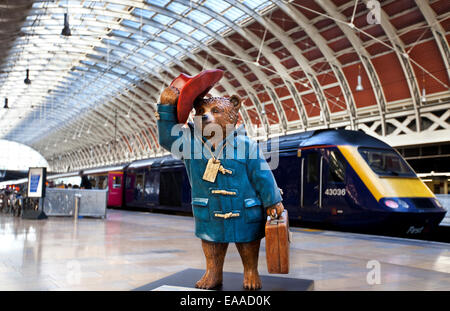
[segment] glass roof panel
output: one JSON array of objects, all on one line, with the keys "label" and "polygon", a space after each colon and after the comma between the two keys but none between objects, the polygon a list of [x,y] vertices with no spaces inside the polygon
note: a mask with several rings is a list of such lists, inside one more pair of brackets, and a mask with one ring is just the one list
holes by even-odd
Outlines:
[{"label": "glass roof panel", "polygon": [[194,27],[191,26],[185,23],[178,21],[172,25],[172,27],[183,32],[183,33],[188,34],[194,30]]},{"label": "glass roof panel", "polygon": [[151,18],[155,13],[153,11],[141,9],[139,8],[135,8],[132,13],[134,15],[139,17],[143,16],[142,17],[147,19],[151,19]]},{"label": "glass roof panel", "polygon": [[176,50],[172,48],[168,48],[165,52],[170,55],[173,56],[177,55],[178,54],[178,50]]},{"label": "glass roof panel", "polygon": [[163,63],[167,62],[168,59],[165,57],[161,55],[158,55],[158,56],[154,58],[156,60],[162,64],[165,64]]},{"label": "glass roof panel", "polygon": [[171,1],[169,0],[146,0],[145,2],[152,5],[155,5],[163,7],[168,3]]},{"label": "glass roof panel", "polygon": [[193,43],[190,42],[184,39],[182,39],[178,42],[178,46],[179,45],[184,48],[190,48],[188,47],[192,48],[193,47]]},{"label": "glass roof panel", "polygon": [[94,62],[86,60],[82,60],[80,61],[83,65],[84,64],[91,66],[95,64]]},{"label": "glass roof panel", "polygon": [[168,42],[175,42],[179,40],[181,38],[171,33],[167,32],[164,32],[158,37],[162,38],[167,39]]},{"label": "glass roof panel", "polygon": [[128,43],[123,43],[120,45],[128,50],[132,51],[133,50],[137,47],[136,46]]},{"label": "glass roof panel", "polygon": [[140,55],[136,54],[134,54],[138,56],[136,56],[132,55],[128,58],[131,62],[135,64],[139,64],[146,61],[144,59],[143,60],[141,55],[141,57],[137,57]]},{"label": "glass roof panel", "polygon": [[225,1],[211,0],[207,0],[202,4],[205,6],[213,10],[214,12],[221,13],[225,10],[230,7],[230,4]]},{"label": "glass roof panel", "polygon": [[155,34],[159,32],[160,31],[159,29],[149,25],[144,24],[144,27],[143,25],[142,30],[150,34]]},{"label": "glass roof panel", "polygon": [[148,39],[148,37],[143,35],[142,36],[138,33],[136,34],[132,34],[130,38],[137,42],[140,45],[144,44]]},{"label": "glass roof panel", "polygon": [[180,3],[174,2],[172,2],[166,7],[170,10],[178,14],[181,14],[186,12],[186,11],[190,9],[191,8]]},{"label": "glass roof panel", "polygon": [[162,24],[163,25],[168,25],[174,21],[175,20],[165,15],[161,14],[157,14],[153,17],[153,21],[154,20]]},{"label": "glass roof panel", "polygon": [[154,56],[156,54],[151,51],[147,49],[140,49],[139,52],[140,53],[150,58]]},{"label": "glass roof panel", "polygon": [[198,23],[203,24],[212,19],[212,17],[197,10],[192,10],[187,16],[188,18],[193,20],[197,22]]},{"label": "glass roof panel", "polygon": [[243,11],[240,10],[235,7],[230,7],[230,9],[229,9],[224,13],[224,17],[232,21],[235,21],[241,18],[246,15]]},{"label": "glass roof panel", "polygon": [[124,37],[126,38],[130,36],[131,33],[121,30],[114,30],[110,32],[112,33],[111,34],[115,36]]},{"label": "glass roof panel", "polygon": [[224,28],[225,26],[226,25],[217,20],[212,20],[205,26],[207,27],[213,31],[216,32],[220,29]]},{"label": "glass roof panel", "polygon": [[149,43],[149,45],[155,47],[156,49],[163,50],[167,47],[166,45],[160,42],[154,41],[153,41]]},{"label": "glass roof panel", "polygon": [[107,44],[116,46],[120,45],[121,42],[117,40],[109,39],[103,39],[103,41]]},{"label": "glass roof panel", "polygon": [[114,20],[115,18],[111,16],[99,15],[97,15],[96,18],[97,20],[105,22],[110,22]]},{"label": "glass roof panel", "polygon": [[128,55],[128,54],[118,50],[114,50],[110,53],[120,56],[118,57],[124,57]]},{"label": "glass roof panel", "polygon": [[267,7],[271,5],[273,5],[271,1],[265,1],[256,8],[256,11],[261,11]]},{"label": "glass roof panel", "polygon": [[244,0],[243,3],[245,5],[251,9],[254,9],[262,5],[263,4],[270,3],[270,1],[264,0]]},{"label": "glass roof panel", "polygon": [[111,69],[112,71],[122,75],[125,75],[127,72],[121,69],[116,67],[117,68],[113,68]]},{"label": "glass roof panel", "polygon": [[123,25],[137,29],[139,29],[141,25],[141,24],[136,22],[124,19],[122,22]]},{"label": "glass roof panel", "polygon": [[197,30],[191,34],[192,37],[199,41],[201,41],[207,37],[209,36],[203,32],[199,30]]},{"label": "glass roof panel", "polygon": [[107,8],[114,11],[123,11],[127,8],[125,7],[127,6],[119,4],[115,3],[112,3],[107,5]]}]

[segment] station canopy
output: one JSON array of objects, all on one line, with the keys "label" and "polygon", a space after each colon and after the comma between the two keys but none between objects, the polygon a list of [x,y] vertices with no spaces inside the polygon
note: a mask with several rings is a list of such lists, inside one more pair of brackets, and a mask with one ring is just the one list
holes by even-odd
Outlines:
[{"label": "station canopy", "polygon": [[165,151],[158,144],[155,111],[159,96],[164,87],[182,72],[193,75],[205,69],[219,68],[225,70],[225,76],[210,93],[215,96],[239,95],[243,100],[239,122],[244,123],[250,136],[260,139],[301,131],[324,128],[343,128],[361,130],[387,141],[418,141],[439,131],[450,135],[449,116],[450,89],[449,72],[450,4],[448,0],[350,0],[162,0],[62,1],[2,0],[0,6],[0,138],[27,144],[41,153],[54,171],[115,164],[162,155]]}]

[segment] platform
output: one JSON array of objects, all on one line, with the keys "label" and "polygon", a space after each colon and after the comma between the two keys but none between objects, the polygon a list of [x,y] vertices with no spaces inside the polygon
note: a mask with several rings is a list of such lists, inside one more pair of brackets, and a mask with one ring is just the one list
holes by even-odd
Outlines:
[{"label": "platform", "polygon": [[[182,289],[187,291],[196,290],[195,284],[204,274],[205,270],[199,269],[186,269],[156,281],[149,283],[134,290],[138,291],[169,290]],[[289,278],[283,277],[261,275],[262,286],[261,291],[308,291],[314,289],[314,282],[310,280]],[[229,272],[223,272],[223,284],[213,289],[217,291],[244,291],[243,284],[243,273]]]},{"label": "platform", "polygon": [[[50,217],[46,220],[26,220],[0,214],[0,290],[132,290],[187,269],[204,269],[205,262],[200,242],[194,235],[194,223],[192,217],[126,211],[108,210],[106,219],[78,219]],[[314,280],[314,290],[450,290],[450,244],[348,233],[292,228],[293,240],[291,251],[291,274],[276,277]],[[235,245],[230,245],[225,262],[224,271],[242,273],[243,267]],[[262,276],[269,276],[265,261],[265,245],[263,240],[260,253],[259,271]],[[379,262],[380,282],[374,284],[368,277],[373,270],[369,263]]]}]

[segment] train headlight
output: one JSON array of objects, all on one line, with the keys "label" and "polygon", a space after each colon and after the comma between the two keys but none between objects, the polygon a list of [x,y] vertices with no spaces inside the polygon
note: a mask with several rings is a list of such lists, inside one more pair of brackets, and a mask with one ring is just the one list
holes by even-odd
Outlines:
[{"label": "train headlight", "polygon": [[392,200],[388,200],[390,199],[386,200],[384,201],[386,202],[384,202],[386,206],[390,208],[396,209],[400,206],[399,205],[396,201]]},{"label": "train headlight", "polygon": [[398,202],[399,205],[403,208],[409,208],[409,206],[407,202],[403,200],[399,199]]}]

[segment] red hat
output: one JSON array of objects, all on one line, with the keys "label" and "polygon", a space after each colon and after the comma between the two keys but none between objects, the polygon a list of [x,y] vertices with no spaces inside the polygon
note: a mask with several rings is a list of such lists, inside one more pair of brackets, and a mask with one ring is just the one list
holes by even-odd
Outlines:
[{"label": "red hat", "polygon": [[170,85],[180,90],[177,106],[177,117],[179,123],[184,123],[187,121],[189,114],[193,107],[194,102],[196,98],[205,96],[209,91],[223,76],[223,70],[218,69],[206,70],[192,77],[182,73],[175,79],[174,79]]}]

